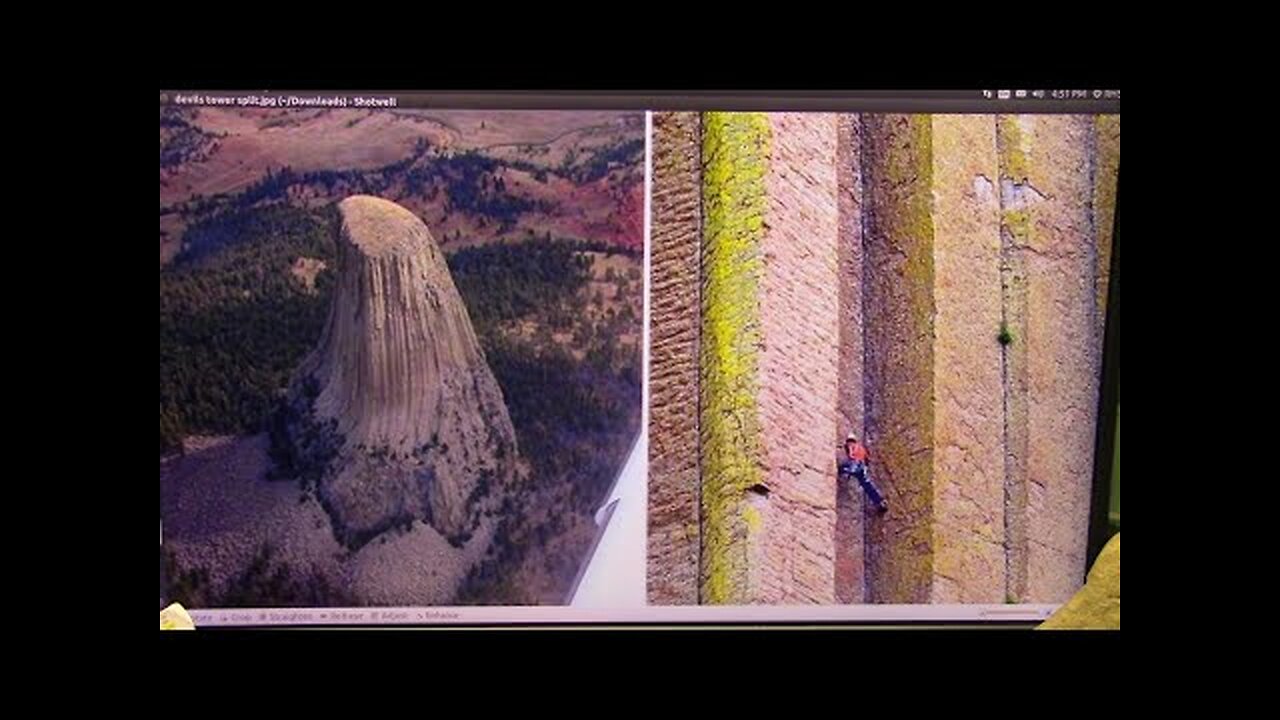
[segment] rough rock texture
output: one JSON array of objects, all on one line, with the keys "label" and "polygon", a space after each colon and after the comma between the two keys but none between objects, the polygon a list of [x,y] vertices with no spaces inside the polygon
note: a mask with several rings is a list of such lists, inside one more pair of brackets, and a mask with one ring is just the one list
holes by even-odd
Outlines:
[{"label": "rough rock texture", "polygon": [[914,115],[867,118],[868,243],[865,269],[868,421],[873,475],[891,501],[891,513],[871,521],[868,544],[868,590],[876,602],[1001,602],[1005,600],[1004,386],[998,337],[1002,320],[998,168],[993,118],[989,116]]},{"label": "rough rock texture", "polygon": [[868,600],[885,603],[929,603],[933,584],[934,462],[934,258],[932,122],[928,115],[863,116],[866,218],[864,281],[864,322],[867,443],[873,477],[891,505],[891,513],[868,519],[867,538]]},{"label": "rough rock texture", "polygon": [[298,577],[316,572],[335,586],[345,586],[345,572],[340,561],[344,549],[334,540],[323,508],[312,498],[300,500],[297,484],[260,481],[269,464],[267,439],[262,435],[238,438],[219,438],[188,449],[185,454],[161,464],[160,493],[165,549],[173,553],[183,569],[201,568],[207,575],[207,590],[215,597],[223,596],[231,582],[244,571],[264,546],[272,548],[277,558],[287,559]]},{"label": "rough rock texture", "polygon": [[1038,628],[1041,629],[1120,629],[1120,536],[1118,532],[1104,547],[1089,572],[1086,584],[1066,603]]},{"label": "rough rock texture", "polygon": [[1002,317],[998,177],[998,165],[993,118],[975,115],[933,115],[932,120],[932,183],[934,242],[933,386],[934,390],[933,466],[933,586],[930,598],[934,603],[1000,603],[1005,601],[1004,496],[1004,420],[1001,346],[997,339]]},{"label": "rough rock texture", "polygon": [[296,470],[315,473],[321,498],[343,543],[356,547],[389,528],[421,519],[455,542],[466,542],[477,526],[483,498],[511,481],[516,452],[514,432],[499,388],[480,349],[464,305],[454,285],[443,256],[424,223],[404,208],[380,198],[356,195],[341,202],[342,230],[339,242],[339,274],[334,302],[319,346],[300,366],[290,397],[291,417],[284,422]]},{"label": "rough rock texture", "polygon": [[[1118,118],[710,113],[701,118],[701,171],[689,160],[692,126],[662,117],[655,132],[654,329],[655,416],[653,443],[666,443],[651,490],[660,538],[651,542],[650,583],[665,597],[704,603],[915,602],[1052,602],[1067,599],[1083,580],[1104,298],[1118,158]],[[871,453],[870,471],[891,505],[887,516],[870,511],[857,484],[837,492],[833,459],[845,431],[862,434]],[[697,344],[698,419],[681,421],[675,409],[689,403],[676,389],[691,344]],[[679,551],[678,523],[700,535],[699,592],[677,589],[691,564]],[[694,302],[678,284],[697,274],[700,336],[692,341],[673,316]],[[702,189],[701,230],[677,197],[700,180]],[[700,524],[674,519],[690,517],[688,492],[700,501]],[[677,466],[702,480],[669,483]],[[680,245],[691,234],[700,234],[701,255]],[[684,453],[696,428],[699,454]]]},{"label": "rough rock texture", "polygon": [[[1026,261],[1015,232],[1025,235],[1024,193],[1015,193],[1011,178],[1010,189],[1006,191],[1006,179],[1015,175],[1025,178],[1025,157],[1021,142],[1022,132],[1017,116],[997,116],[997,145],[1000,165],[1001,229],[1002,327],[1008,340],[1003,349],[1005,448],[1005,505],[1006,599],[1027,602],[1027,509],[1028,403],[1026,321]],[[1013,203],[1006,208],[1005,201]]]},{"label": "rough rock texture", "polygon": [[1101,348],[1106,316],[1106,303],[1110,273],[1112,238],[1114,230],[1115,206],[1120,157],[1120,115],[1100,115],[1095,118],[1095,149],[1093,205],[1095,230],[1097,238],[1097,263],[1098,344]]},{"label": "rough rock texture", "polygon": [[456,602],[457,589],[463,582],[469,570],[484,557],[492,542],[494,520],[483,517],[473,533],[473,539],[462,548],[455,548],[437,529],[415,520],[406,533],[388,533],[365,545],[347,563],[351,593],[365,604],[377,606],[410,605],[447,605]]},{"label": "rough rock texture", "polygon": [[648,481],[648,599],[651,604],[698,604],[698,570],[700,542],[698,404],[699,268],[701,217],[701,126],[699,113],[653,113],[650,275],[651,296],[649,393],[650,397],[650,435]]},{"label": "rough rock texture", "polygon": [[759,300],[763,347],[760,355],[759,402],[767,496],[758,496],[762,525],[758,538],[764,549],[759,585],[751,587],[752,601],[773,604],[834,603],[836,493],[833,440],[839,433],[837,410],[839,311],[837,156],[837,115],[809,113],[776,113],[768,115],[772,141],[765,187],[767,196],[763,278]]},{"label": "rough rock texture", "polygon": [[325,508],[311,495],[301,495],[296,483],[261,481],[269,462],[266,437],[254,436],[245,438],[219,439],[163,464],[160,477],[166,548],[185,570],[202,569],[206,574],[210,596],[221,597],[264,548],[271,548],[273,567],[287,567],[293,580],[304,582],[318,577],[341,593],[327,600],[368,605],[437,605],[453,603],[458,585],[475,562],[482,559],[492,533],[492,519],[483,518],[470,544],[456,549],[437,530],[419,521],[413,521],[406,532],[388,532],[351,553],[335,540]]},{"label": "rough rock texture", "polygon": [[[1078,116],[1000,117],[998,128],[1001,157],[1002,231],[1005,254],[1013,268],[1006,292],[1006,317],[1013,337],[1007,361],[1010,379],[1006,389],[1010,427],[1026,437],[1008,440],[1012,461],[1005,476],[1015,520],[1024,526],[1025,547],[1011,547],[1010,560],[1023,566],[1011,568],[1011,595],[1032,602],[1064,602],[1079,588],[1084,576],[1100,365],[1097,340],[1096,291],[1097,258],[1091,201],[1093,196],[1092,149],[1093,118]],[[1010,544],[1024,541],[1015,534]]]},{"label": "rough rock texture", "polygon": [[[837,319],[839,346],[836,406],[838,424],[829,453],[834,456],[849,431],[864,437],[864,416],[862,283],[863,273],[861,119],[857,114],[838,115],[835,171],[837,180],[838,228],[837,252],[838,272],[838,312]],[[837,488],[837,515],[835,537],[835,594],[838,603],[862,603],[865,599],[865,515],[869,510],[856,483],[841,483]]]},{"label": "rough rock texture", "polygon": [[706,113],[703,117],[703,226],[701,264],[701,309],[699,419],[701,458],[701,604],[740,604],[753,601],[752,587],[760,587],[764,546],[748,537],[759,532],[763,523],[759,506],[764,493],[758,399],[758,373],[761,338],[759,292],[763,271],[764,218],[767,204],[765,185],[770,147],[770,125],[764,113]]}]

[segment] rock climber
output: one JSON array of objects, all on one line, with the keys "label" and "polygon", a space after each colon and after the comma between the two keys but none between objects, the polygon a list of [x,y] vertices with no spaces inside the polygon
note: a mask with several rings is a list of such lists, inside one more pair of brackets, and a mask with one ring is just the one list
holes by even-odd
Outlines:
[{"label": "rock climber", "polygon": [[878,489],[870,479],[868,475],[868,451],[858,440],[854,433],[850,432],[846,438],[844,446],[845,459],[838,464],[838,473],[840,478],[854,477],[881,514],[888,512],[888,505]]}]

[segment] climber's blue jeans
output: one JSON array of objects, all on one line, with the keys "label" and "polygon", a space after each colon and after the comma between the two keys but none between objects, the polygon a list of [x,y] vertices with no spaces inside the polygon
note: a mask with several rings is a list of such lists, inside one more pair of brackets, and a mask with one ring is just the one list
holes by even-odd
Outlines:
[{"label": "climber's blue jeans", "polygon": [[877,488],[867,475],[867,469],[864,463],[853,461],[847,461],[842,463],[840,469],[842,474],[853,476],[876,507],[883,503],[883,497]]}]

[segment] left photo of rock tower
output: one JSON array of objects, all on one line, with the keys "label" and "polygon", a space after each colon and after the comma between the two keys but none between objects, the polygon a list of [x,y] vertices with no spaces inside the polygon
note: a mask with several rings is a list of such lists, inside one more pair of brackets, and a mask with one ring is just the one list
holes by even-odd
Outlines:
[{"label": "left photo of rock tower", "polygon": [[162,106],[160,113],[160,420],[161,598],[192,608],[564,604],[598,537],[596,511],[609,494],[640,436],[644,289],[645,119],[641,112],[282,109]]}]

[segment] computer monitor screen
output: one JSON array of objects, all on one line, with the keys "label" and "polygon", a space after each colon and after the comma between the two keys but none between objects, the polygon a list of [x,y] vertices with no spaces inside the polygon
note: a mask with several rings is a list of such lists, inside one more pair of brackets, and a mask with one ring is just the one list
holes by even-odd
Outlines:
[{"label": "computer monitor screen", "polygon": [[[989,91],[696,95],[162,90],[160,114],[160,452],[161,604],[182,603],[201,625],[820,622],[1034,622],[1047,616],[1083,586],[1092,537],[1108,519],[1095,471],[1104,398],[1104,362],[1119,168],[1119,91]],[[1118,527],[1118,478],[1110,521]]]},{"label": "computer monitor screen", "polygon": [[211,105],[218,93],[186,105],[187,93],[173,93],[160,110],[160,474],[164,598],[195,608],[562,604],[595,536],[594,513],[634,448],[640,428],[644,230],[645,114],[639,111],[490,111],[375,107]]}]

